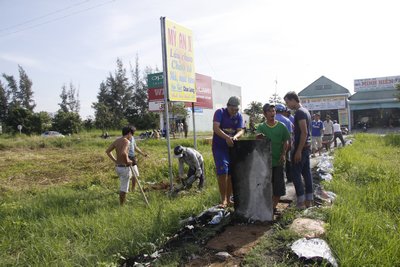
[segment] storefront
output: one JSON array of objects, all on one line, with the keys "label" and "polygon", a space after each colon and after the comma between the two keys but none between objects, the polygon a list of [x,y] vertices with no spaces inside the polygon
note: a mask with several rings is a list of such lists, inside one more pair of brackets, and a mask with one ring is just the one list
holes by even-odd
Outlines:
[{"label": "storefront", "polygon": [[302,105],[308,109],[311,114],[316,113],[321,114],[321,120],[325,120],[326,116],[329,114],[332,120],[336,120],[343,126],[349,126],[350,113],[349,111],[348,98],[350,94],[349,90],[342,86],[325,77],[326,76],[322,76],[304,89],[298,94],[301,100]]},{"label": "storefront", "polygon": [[356,93],[349,98],[352,126],[357,128],[361,127],[365,124],[369,127],[400,127],[400,102],[397,96],[400,92],[396,90],[396,84],[400,82],[400,76],[389,76],[391,77],[386,77],[362,79],[358,79],[354,81],[354,90]]}]

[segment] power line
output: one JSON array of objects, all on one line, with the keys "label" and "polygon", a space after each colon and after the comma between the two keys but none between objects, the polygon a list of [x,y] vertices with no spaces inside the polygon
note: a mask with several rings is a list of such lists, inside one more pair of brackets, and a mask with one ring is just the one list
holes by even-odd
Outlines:
[{"label": "power line", "polygon": [[36,17],[20,23],[16,24],[0,29],[0,32],[6,31],[12,29],[12,28],[16,28],[23,25],[36,21],[50,16],[64,11],[81,5],[85,3],[91,1],[89,0],[85,0],[85,1],[60,9],[56,10],[46,14]]},{"label": "power line", "polygon": [[3,37],[17,33],[24,31],[41,26],[47,24],[60,20],[64,19],[68,17],[76,15],[81,13],[86,12],[93,9],[106,5],[112,2],[117,1],[115,0],[110,0],[94,6],[68,14],[61,17],[56,18],[37,24],[27,27],[11,32],[1,35],[0,34],[0,38]]}]

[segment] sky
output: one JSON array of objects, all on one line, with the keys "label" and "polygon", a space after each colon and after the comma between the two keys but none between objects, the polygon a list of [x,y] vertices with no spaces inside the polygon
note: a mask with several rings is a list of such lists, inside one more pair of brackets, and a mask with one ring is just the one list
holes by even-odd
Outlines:
[{"label": "sky", "polygon": [[137,54],[141,68],[146,66],[162,68],[160,17],[164,16],[192,30],[194,37],[194,49],[195,71],[218,80],[242,87],[243,107],[247,107],[251,101],[268,102],[270,96],[276,92],[282,97],[289,91],[299,92],[323,75],[353,92],[354,79],[370,78],[400,75],[400,47],[399,20],[400,0],[368,0],[302,0],[250,0],[246,1],[222,0],[183,1],[179,0],[158,1],[116,0],[0,0],[0,72],[18,77],[18,65],[22,66],[33,82],[34,99],[37,105],[35,111],[56,112],[59,108],[61,87],[71,82],[78,88],[81,107],[80,114],[83,119],[93,115],[92,103],[97,101],[99,86],[116,67],[116,61],[119,57],[129,71],[129,63],[134,64]]}]

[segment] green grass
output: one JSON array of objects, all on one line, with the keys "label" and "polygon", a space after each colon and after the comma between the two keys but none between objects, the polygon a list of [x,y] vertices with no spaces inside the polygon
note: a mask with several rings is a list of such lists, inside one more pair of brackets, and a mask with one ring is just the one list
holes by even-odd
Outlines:
[{"label": "green grass", "polygon": [[327,187],[339,195],[329,215],[328,241],[336,254],[341,266],[400,266],[400,232],[399,228],[400,218],[400,164],[400,135],[381,136],[366,134],[361,134],[356,136],[352,146],[347,147],[336,152],[334,165],[335,169],[334,180]]},{"label": "green grass", "polygon": [[[179,220],[195,214],[218,202],[218,194],[214,172],[210,145],[200,141],[198,147],[206,160],[206,189],[200,193],[193,191],[189,194],[170,199],[163,191],[152,190],[145,192],[152,207],[148,209],[138,188],[127,196],[128,201],[125,207],[119,207],[118,190],[119,182],[112,163],[105,154],[105,149],[114,139],[106,140],[88,135],[52,139],[48,138],[19,136],[0,138],[0,237],[0,266],[89,266],[100,265],[109,266],[118,263],[120,258],[153,252],[155,247],[161,246],[179,227]],[[139,158],[140,180],[143,186],[148,189],[146,182],[169,182],[166,140],[147,140],[138,142],[139,147],[149,154],[149,158]],[[193,140],[171,140],[172,147],[178,144],[192,146]],[[177,175],[177,161],[173,160],[173,173]]]}]

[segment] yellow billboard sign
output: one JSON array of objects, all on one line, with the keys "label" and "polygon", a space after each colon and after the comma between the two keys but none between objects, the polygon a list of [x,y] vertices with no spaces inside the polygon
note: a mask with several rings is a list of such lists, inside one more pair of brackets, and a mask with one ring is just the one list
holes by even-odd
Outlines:
[{"label": "yellow billboard sign", "polygon": [[167,66],[168,97],[169,101],[196,102],[195,77],[194,59],[193,40],[192,31],[168,19],[165,19],[165,46]]}]

